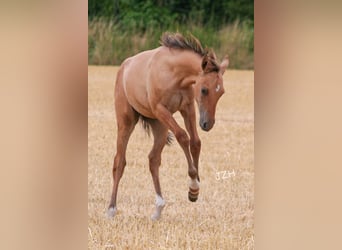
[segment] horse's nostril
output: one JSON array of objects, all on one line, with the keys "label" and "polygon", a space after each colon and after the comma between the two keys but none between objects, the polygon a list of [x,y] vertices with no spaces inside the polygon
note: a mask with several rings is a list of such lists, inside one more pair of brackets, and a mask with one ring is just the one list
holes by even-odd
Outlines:
[{"label": "horse's nostril", "polygon": [[211,127],[211,123],[209,122],[202,122],[201,125],[202,130],[207,131],[209,131]]}]

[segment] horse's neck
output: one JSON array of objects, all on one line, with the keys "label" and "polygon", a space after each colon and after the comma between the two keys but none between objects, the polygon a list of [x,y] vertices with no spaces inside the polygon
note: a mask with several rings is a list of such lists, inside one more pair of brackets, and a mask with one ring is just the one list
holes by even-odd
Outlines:
[{"label": "horse's neck", "polygon": [[201,71],[201,66],[202,58],[198,55],[192,52],[185,51],[181,53],[180,52],[176,61],[175,60],[174,74],[177,78],[178,77],[182,87],[188,86],[195,83],[198,76]]}]

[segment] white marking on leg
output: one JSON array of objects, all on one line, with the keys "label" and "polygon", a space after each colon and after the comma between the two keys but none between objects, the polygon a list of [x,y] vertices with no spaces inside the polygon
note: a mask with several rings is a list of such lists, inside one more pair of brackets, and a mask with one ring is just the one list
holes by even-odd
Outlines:
[{"label": "white marking on leg", "polygon": [[156,201],[156,206],[164,206],[165,205],[165,201],[164,200],[161,196],[157,195],[156,194],[156,199],[155,203]]},{"label": "white marking on leg", "polygon": [[110,207],[107,212],[107,217],[109,218],[113,218],[117,212],[117,208],[115,207]]},{"label": "white marking on leg", "polygon": [[199,189],[199,183],[197,179],[190,179],[189,186],[190,188],[194,190]]},{"label": "white marking on leg", "polygon": [[156,196],[156,201],[155,199],[156,208],[154,213],[151,217],[152,220],[158,220],[161,216],[161,212],[165,205],[165,201],[161,196],[157,195]]}]

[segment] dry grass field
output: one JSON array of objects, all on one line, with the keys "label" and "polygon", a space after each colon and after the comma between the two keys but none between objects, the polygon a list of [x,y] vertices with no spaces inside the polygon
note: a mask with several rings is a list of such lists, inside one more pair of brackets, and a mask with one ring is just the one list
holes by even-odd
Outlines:
[{"label": "dry grass field", "polygon": [[[111,194],[112,182],[112,165],[116,147],[116,126],[113,95],[115,78],[118,67],[106,66],[88,66],[88,249],[95,249],[254,249],[254,127],[254,71],[226,70],[224,77],[225,93],[218,103],[216,115],[216,124],[211,131],[205,132],[198,128],[202,144],[199,171],[201,179],[199,200],[194,203],[188,201],[188,180],[186,159],[175,139],[172,145],[164,148],[160,170],[160,182],[166,205],[159,221],[154,222],[149,218],[154,210],[155,193],[149,169],[147,156],[152,146],[153,139],[149,137],[138,123],[129,142],[127,152],[127,165],[119,186],[118,199],[118,213],[114,219],[107,219],[105,215]],[[176,112],[175,116],[183,128],[184,125],[180,115]]]}]

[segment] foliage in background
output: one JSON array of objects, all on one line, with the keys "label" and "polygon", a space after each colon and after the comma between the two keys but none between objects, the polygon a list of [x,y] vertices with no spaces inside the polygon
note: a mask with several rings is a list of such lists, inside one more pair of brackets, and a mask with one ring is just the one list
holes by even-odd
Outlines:
[{"label": "foliage in background", "polygon": [[158,47],[161,34],[166,31],[185,33],[189,32],[198,37],[203,46],[212,47],[219,58],[229,53],[232,68],[250,69],[254,67],[253,61],[254,45],[254,26],[253,1],[249,0],[234,1],[230,0],[220,1],[202,0],[198,1],[192,0],[185,1],[177,0],[149,0],[145,1],[137,0],[88,0],[88,56],[89,64],[119,64],[126,58],[144,50]]}]

